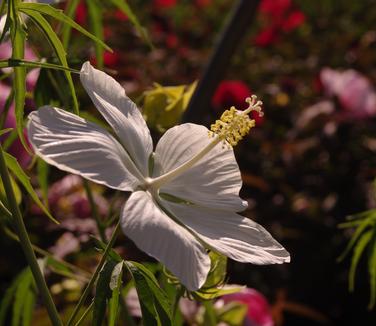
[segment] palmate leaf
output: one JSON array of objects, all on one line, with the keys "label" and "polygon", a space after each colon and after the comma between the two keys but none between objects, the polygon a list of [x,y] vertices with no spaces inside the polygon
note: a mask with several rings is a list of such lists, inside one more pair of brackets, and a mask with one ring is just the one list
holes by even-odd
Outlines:
[{"label": "palmate leaf", "polygon": [[55,219],[52,216],[47,209],[40,200],[38,196],[32,186],[29,178],[18,163],[18,162],[15,157],[14,157],[8,153],[4,152],[5,159],[7,166],[13,173],[18,180],[23,186],[30,196],[34,201],[51,220],[55,223],[59,224],[59,222]]},{"label": "palmate leaf", "polygon": [[[66,57],[66,53],[64,48],[60,40],[46,19],[38,12],[34,10],[26,9],[25,8],[21,11],[30,17],[30,18],[43,33],[53,48],[55,53],[57,56],[60,62],[64,67],[69,68]],[[79,115],[78,102],[71,74],[69,71],[64,71],[71,93],[73,99],[74,113]]]},{"label": "palmate leaf", "polygon": [[172,325],[171,306],[167,296],[159,286],[153,274],[141,264],[135,262],[127,261],[126,260],[125,265],[131,274],[134,281],[142,311],[143,324],[148,326],[159,325],[167,326]]}]

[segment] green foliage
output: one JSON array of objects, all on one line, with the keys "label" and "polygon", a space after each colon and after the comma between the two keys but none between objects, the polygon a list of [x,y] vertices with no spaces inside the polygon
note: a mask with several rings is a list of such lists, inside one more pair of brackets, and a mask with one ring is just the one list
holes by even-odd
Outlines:
[{"label": "green foliage", "polygon": [[361,258],[367,250],[368,268],[370,287],[370,298],[369,307],[370,309],[374,307],[376,302],[376,208],[368,211],[360,213],[349,218],[350,221],[339,225],[340,228],[356,228],[344,252],[338,259],[341,260],[352,251],[352,256],[351,265],[349,273],[349,290],[353,292],[355,285],[355,277],[358,265]]},{"label": "green foliage", "polygon": [[58,224],[59,222],[54,218],[52,216],[48,210],[43,204],[40,200],[38,196],[32,186],[30,182],[30,179],[23,170],[19,164],[16,158],[15,158],[11,155],[5,152],[4,152],[6,163],[8,168],[11,170],[18,180],[24,187],[30,196],[34,201],[50,219],[53,222]]},{"label": "green foliage", "polygon": [[[26,326],[31,325],[33,309],[35,304],[36,294],[35,286],[32,274],[30,268],[28,267],[19,274],[10,285],[7,290],[0,303],[0,326],[7,325],[17,326],[21,325]],[[7,313],[9,313],[12,306],[11,323],[7,323]]]},{"label": "green foliage", "polygon": [[172,325],[171,306],[167,296],[159,286],[153,274],[141,264],[135,262],[125,261],[125,265],[131,274],[134,281],[141,307],[143,320],[144,325],[153,326],[153,325],[164,326]]}]

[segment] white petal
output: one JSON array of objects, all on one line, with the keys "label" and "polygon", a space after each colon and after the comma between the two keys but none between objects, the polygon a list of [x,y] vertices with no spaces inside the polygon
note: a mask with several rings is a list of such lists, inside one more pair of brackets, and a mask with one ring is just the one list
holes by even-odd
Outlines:
[{"label": "white petal", "polygon": [[195,238],[191,233],[167,216],[154,201],[149,193],[142,191],[138,191],[133,193],[126,203],[122,211],[121,218],[121,223],[123,231],[139,248],[151,256],[162,262],[189,290],[196,290],[202,286],[206,279],[207,274],[210,268],[210,260],[205,249]]},{"label": "white petal", "polygon": [[[232,211],[242,211],[247,207],[247,203],[239,197],[239,193],[242,183],[240,172],[232,148],[223,147],[222,144],[218,144],[203,158],[194,166],[170,182],[161,189],[161,192],[166,192],[194,203],[208,207],[222,209]],[[157,145],[155,155],[155,167],[157,176],[163,174],[179,166],[190,159],[213,140],[209,136],[207,127],[199,125],[187,123],[169,129],[162,137]]]},{"label": "white petal", "polygon": [[148,176],[148,161],[153,149],[152,141],[148,127],[140,112],[136,106],[126,95],[122,86],[111,77],[103,72],[92,67],[88,61],[82,67],[80,77],[82,83],[93,102],[97,108],[114,130],[118,136],[122,144],[126,149],[131,157],[135,162],[140,171],[144,176]]},{"label": "white petal", "polygon": [[290,261],[290,255],[264,228],[255,222],[247,218],[237,214],[220,210],[199,207],[195,205],[176,204],[174,203],[163,201],[163,205],[168,208],[180,222],[184,224],[206,243],[214,249],[232,259],[242,262],[247,262],[255,264],[278,264]]},{"label": "white petal", "polygon": [[32,112],[29,116],[28,127],[28,137],[36,153],[46,161],[62,170],[82,176],[97,183],[103,184],[113,188],[125,191],[133,190],[141,183],[135,176],[138,172],[129,156],[119,143],[105,130],[69,112],[56,108],[45,106],[36,111]]}]

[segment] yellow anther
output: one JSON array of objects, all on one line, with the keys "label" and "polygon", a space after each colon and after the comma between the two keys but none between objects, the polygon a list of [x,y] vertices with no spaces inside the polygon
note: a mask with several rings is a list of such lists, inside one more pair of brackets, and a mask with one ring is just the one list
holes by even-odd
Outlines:
[{"label": "yellow anther", "polygon": [[263,115],[262,108],[261,109],[262,102],[257,100],[257,96],[253,95],[251,96],[253,97],[245,99],[249,106],[245,111],[239,111],[234,107],[229,108],[231,109],[225,111],[222,115],[221,118],[211,125],[211,136],[215,136],[213,135],[216,134],[227,144],[231,146],[236,146],[239,141],[249,132],[251,128],[255,126],[255,120],[250,119],[248,114],[252,111],[256,111],[261,116]]}]

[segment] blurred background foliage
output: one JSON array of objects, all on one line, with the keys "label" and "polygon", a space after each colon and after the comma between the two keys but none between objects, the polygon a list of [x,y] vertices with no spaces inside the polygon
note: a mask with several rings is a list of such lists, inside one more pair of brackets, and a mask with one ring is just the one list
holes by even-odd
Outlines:
[{"label": "blurred background foliage", "polygon": [[[207,126],[232,104],[242,109],[245,97],[256,94],[264,101],[265,117],[256,120],[257,126],[246,139],[235,148],[244,183],[241,194],[250,204],[245,214],[266,227],[291,253],[291,263],[278,266],[257,266],[228,262],[228,283],[244,284],[261,292],[268,299],[275,325],[373,325],[376,321],[374,305],[376,286],[376,250],[374,209],[376,205],[374,180],[376,176],[375,162],[376,142],[376,9],[374,1],[322,0],[262,0],[239,45],[211,101],[211,106],[201,110],[199,119]],[[237,2],[230,0],[133,0],[128,3],[147,34],[111,1],[98,4],[103,25],[96,26],[87,1],[78,1],[71,18],[103,40],[114,50],[101,53],[91,40],[73,30],[67,48],[69,66],[79,69],[83,61],[88,60],[100,66],[122,83],[128,95],[146,109],[145,114],[157,140],[163,130],[178,121],[195,82],[200,79],[229,13]],[[22,206],[33,243],[89,271],[98,260],[97,252],[92,249],[89,235],[98,233],[82,181],[51,168],[48,174],[49,192],[43,191],[43,178],[37,176],[36,170],[17,144],[9,144],[11,152],[20,159],[25,156],[24,166],[52,212],[62,223],[58,227],[40,217],[41,210],[26,199]],[[42,70],[30,87],[26,112],[49,102],[72,110],[66,96],[69,92],[61,72]],[[16,274],[28,279],[29,290],[33,287],[20,249],[2,228],[0,264],[0,293],[4,293]],[[48,277],[60,309],[69,311],[80,287],[79,283],[68,283],[58,274]],[[100,218],[115,215],[125,196],[94,186],[93,193]],[[58,61],[31,25],[28,31],[28,43],[36,61],[42,58],[53,63]],[[149,259],[124,237],[116,245],[123,258],[142,261]],[[95,111],[80,87],[76,86],[82,115],[95,120]],[[3,110],[10,92],[9,77],[5,70],[1,82],[1,105]],[[348,253],[360,252],[355,262],[350,254],[338,261],[352,237]],[[362,252],[358,246],[365,233],[369,239]],[[38,308],[35,313],[43,325],[44,312]],[[51,21],[59,35],[63,26]],[[345,217],[361,213],[355,221]],[[66,2],[56,5],[64,10]],[[38,163],[39,171],[48,172]],[[1,60],[10,56],[2,52]],[[349,270],[350,274],[350,293],[348,284]],[[103,53],[103,61],[97,57]]]}]

